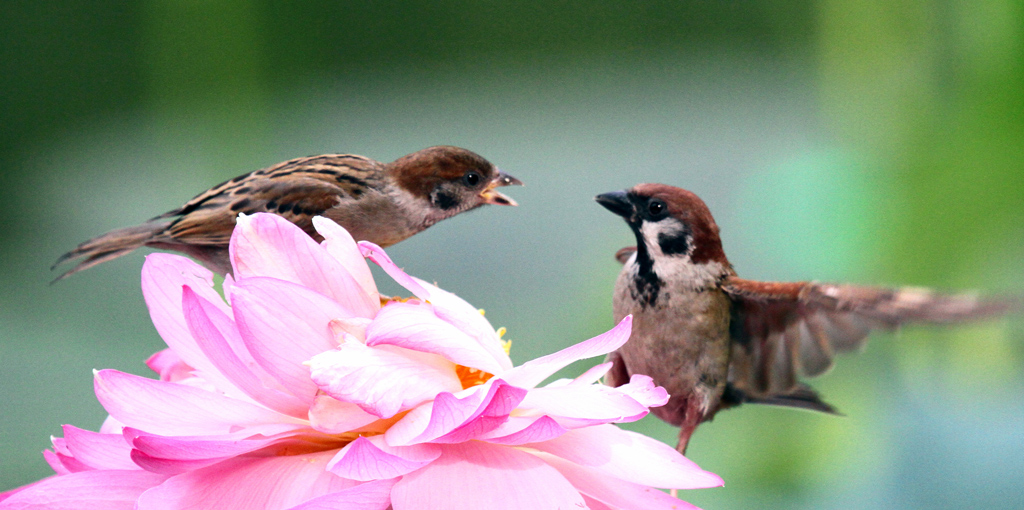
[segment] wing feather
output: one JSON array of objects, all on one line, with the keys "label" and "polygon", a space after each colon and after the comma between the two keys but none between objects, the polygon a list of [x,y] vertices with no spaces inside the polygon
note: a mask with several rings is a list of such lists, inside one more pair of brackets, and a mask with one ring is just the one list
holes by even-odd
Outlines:
[{"label": "wing feather", "polygon": [[[984,299],[975,294],[943,294],[928,289],[912,288],[891,289],[865,286],[821,284],[813,282],[769,283],[729,277],[721,285],[733,303],[733,322],[731,330],[733,346],[729,377],[731,390],[742,396],[742,401],[782,404],[789,402],[801,403],[803,408],[814,391],[799,382],[799,377],[814,377],[825,373],[831,368],[835,354],[861,349],[872,330],[892,330],[906,323],[945,324],[981,319],[998,315],[1018,306],[1018,302],[1007,299]],[[818,400],[821,410],[830,407]]]}]

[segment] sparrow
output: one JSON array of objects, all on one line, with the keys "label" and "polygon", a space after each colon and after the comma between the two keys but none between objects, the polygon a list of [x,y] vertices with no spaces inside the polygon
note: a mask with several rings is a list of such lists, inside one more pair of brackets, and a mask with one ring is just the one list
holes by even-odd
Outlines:
[{"label": "sparrow", "polygon": [[67,261],[82,259],[79,263],[53,281],[124,255],[143,246],[180,252],[195,258],[213,271],[223,275],[231,271],[227,245],[239,213],[271,212],[287,218],[319,241],[312,224],[312,217],[322,215],[345,227],[357,241],[365,240],[386,247],[399,242],[442,220],[487,204],[515,206],[517,202],[495,189],[502,186],[522,185],[521,181],[505,173],[475,152],[452,146],[434,146],[408,155],[386,164],[359,155],[329,154],[294,159],[230,179],[199,194],[180,207],[155,217],[139,225],[115,230],[86,241],[59,258],[50,270]]},{"label": "sparrow", "polygon": [[701,423],[711,420],[718,411],[746,403],[773,404],[829,413],[837,412],[799,378],[819,376],[831,368],[835,353],[860,349],[872,329],[891,330],[907,322],[946,324],[998,315],[1015,306],[1011,300],[985,299],[970,294],[948,295],[921,288],[884,288],[811,282],[763,282],[738,278],[723,249],[718,227],[705,203],[690,191],[661,184],[640,184],[630,189],[598,195],[595,199],[601,205],[624,219],[636,237],[637,246],[620,249],[615,258],[624,266],[615,283],[613,310],[615,322],[633,314],[631,339],[605,359],[612,364],[604,382],[614,387],[627,383],[632,374],[646,374],[670,394],[668,405],[651,409],[657,417],[680,428],[676,450],[684,454],[692,433]]}]

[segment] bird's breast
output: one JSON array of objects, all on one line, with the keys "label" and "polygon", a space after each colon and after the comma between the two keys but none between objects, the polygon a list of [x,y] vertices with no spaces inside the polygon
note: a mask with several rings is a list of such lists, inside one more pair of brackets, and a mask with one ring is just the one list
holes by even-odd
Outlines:
[{"label": "bird's breast", "polygon": [[619,350],[629,374],[644,374],[653,378],[656,384],[663,386],[674,398],[698,393],[702,399],[710,403],[720,395],[726,381],[729,353],[729,299],[719,288],[696,290],[664,282],[655,301],[649,305],[634,298],[636,288],[631,288],[635,279],[627,268],[620,274],[613,301],[616,322],[627,315],[633,314],[633,327],[630,340]]}]

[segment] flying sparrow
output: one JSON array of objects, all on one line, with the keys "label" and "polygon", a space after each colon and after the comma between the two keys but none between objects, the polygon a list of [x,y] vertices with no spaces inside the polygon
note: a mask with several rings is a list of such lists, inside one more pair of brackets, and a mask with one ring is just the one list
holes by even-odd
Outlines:
[{"label": "flying sparrow", "polygon": [[607,358],[613,365],[605,379],[612,387],[627,383],[631,374],[647,374],[671,394],[668,405],[652,409],[657,417],[680,428],[677,449],[682,453],[698,424],[711,420],[718,411],[744,403],[774,404],[831,413],[835,410],[797,378],[819,376],[831,368],[834,353],[859,349],[872,329],[893,329],[904,323],[952,323],[999,314],[1009,309],[1013,303],[969,295],[945,295],[921,288],[892,289],[807,282],[783,283],[738,279],[723,250],[718,227],[704,202],[690,191],[661,184],[640,184],[629,190],[597,195],[596,202],[625,219],[637,239],[637,246],[621,249],[615,256],[624,266],[615,285],[613,304],[615,322],[632,313],[634,326],[630,340]]},{"label": "flying sparrow", "polygon": [[298,158],[233,178],[202,193],[178,208],[158,216],[140,225],[115,230],[89,240],[59,258],[53,269],[65,261],[83,258],[76,266],[60,276],[57,280],[146,246],[181,252],[195,258],[217,273],[224,274],[231,270],[228,254],[228,244],[237,216],[241,213],[272,212],[285,217],[316,238],[311,218],[322,215],[344,226],[357,241],[365,239],[386,248],[442,220],[486,204],[517,206],[515,201],[496,190],[499,186],[522,185],[521,181],[501,171],[481,156],[465,149],[449,146],[435,146],[413,153],[386,164],[359,155],[333,154]]}]

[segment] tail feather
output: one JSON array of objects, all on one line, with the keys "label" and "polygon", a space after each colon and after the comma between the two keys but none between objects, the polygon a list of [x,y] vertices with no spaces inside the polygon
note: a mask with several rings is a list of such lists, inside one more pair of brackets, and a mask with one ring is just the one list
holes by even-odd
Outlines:
[{"label": "tail feather", "polygon": [[51,284],[78,272],[129,253],[153,240],[156,236],[165,231],[170,224],[171,220],[164,221],[150,221],[136,226],[128,227],[112,231],[84,242],[74,249],[61,256],[50,269],[53,270],[65,262],[84,258],[72,268],[54,279]]},{"label": "tail feather", "polygon": [[729,408],[745,403],[750,403],[797,408],[831,414],[838,415],[842,414],[829,404],[823,401],[817,393],[810,387],[804,384],[799,384],[784,393],[779,393],[763,395],[752,395],[736,387],[728,382],[721,401],[721,408]]}]

